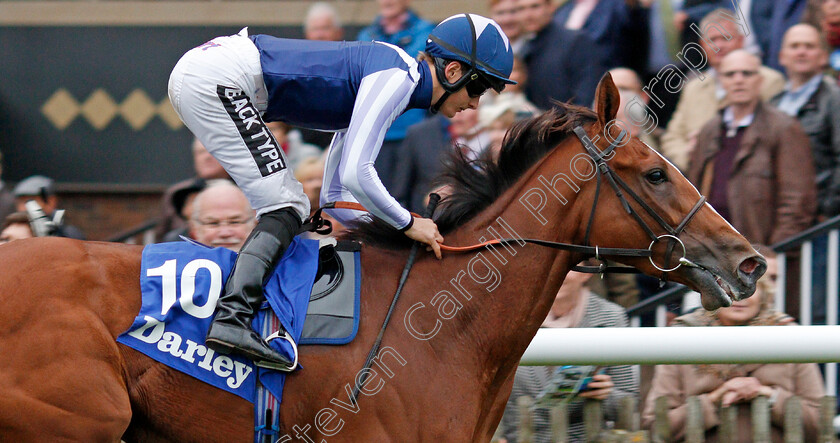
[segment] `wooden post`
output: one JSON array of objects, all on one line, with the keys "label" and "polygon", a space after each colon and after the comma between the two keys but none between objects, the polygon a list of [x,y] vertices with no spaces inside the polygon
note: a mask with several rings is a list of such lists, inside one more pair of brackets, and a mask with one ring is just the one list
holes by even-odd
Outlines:
[{"label": "wooden post", "polygon": [[835,441],[833,423],[836,399],[832,396],[825,396],[821,399],[820,410],[819,443],[832,443]]},{"label": "wooden post", "polygon": [[534,401],[530,397],[526,396],[522,396],[517,399],[517,407],[519,415],[519,430],[518,434],[519,438],[519,442],[528,443],[532,443],[534,440],[533,419],[532,421],[531,407]]},{"label": "wooden post", "polygon": [[760,442],[767,442],[771,441],[770,422],[770,413],[768,401],[768,398],[764,396],[758,396],[753,399],[751,403],[753,441]]},{"label": "wooden post", "polygon": [[704,436],[704,424],[702,406],[699,397],[695,396],[690,396],[687,401],[687,413],[686,434],[685,443],[702,443],[705,441]]},{"label": "wooden post", "polygon": [[603,419],[602,402],[599,400],[594,400],[586,399],[584,402],[584,419],[585,441],[597,441],[601,432],[603,423]]},{"label": "wooden post", "polygon": [[785,443],[804,443],[803,427],[802,420],[801,399],[797,396],[791,396],[786,402],[784,406],[784,439]]},{"label": "wooden post", "polygon": [[624,396],[619,401],[619,410],[615,428],[628,431],[634,431],[638,429],[637,420],[636,421],[637,412],[636,407],[637,405],[636,398],[632,396]]},{"label": "wooden post", "polygon": [[651,438],[654,443],[663,443],[670,440],[670,424],[668,414],[668,398],[663,396],[655,399],[655,418]]},{"label": "wooden post", "polygon": [[724,442],[731,441],[737,441],[738,434],[737,425],[737,407],[731,406],[726,407],[722,407],[719,413],[721,422],[719,428],[719,439]]},{"label": "wooden post", "polygon": [[551,409],[550,416],[552,442],[561,443],[566,443],[568,440],[568,431],[569,427],[568,418],[568,406],[566,402],[561,402]]}]

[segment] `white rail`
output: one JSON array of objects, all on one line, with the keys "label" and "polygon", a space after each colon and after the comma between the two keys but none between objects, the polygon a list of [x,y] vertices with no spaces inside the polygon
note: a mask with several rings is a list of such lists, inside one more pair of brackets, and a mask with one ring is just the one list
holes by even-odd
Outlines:
[{"label": "white rail", "polygon": [[748,327],[588,328],[540,329],[521,359],[521,365],[560,365],[679,364],[750,363],[767,363],[840,362],[840,326],[752,326]]}]

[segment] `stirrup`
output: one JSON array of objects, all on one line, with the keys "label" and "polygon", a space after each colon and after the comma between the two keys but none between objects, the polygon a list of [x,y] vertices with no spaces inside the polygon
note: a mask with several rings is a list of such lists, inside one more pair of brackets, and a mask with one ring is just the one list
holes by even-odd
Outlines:
[{"label": "stirrup", "polygon": [[298,349],[296,344],[289,333],[282,326],[281,329],[277,331],[265,338],[265,342],[270,346],[270,342],[275,339],[281,338],[290,343],[293,349],[294,359],[291,367],[282,366],[264,361],[255,362],[256,365],[260,367],[287,372],[291,372],[298,367]]}]

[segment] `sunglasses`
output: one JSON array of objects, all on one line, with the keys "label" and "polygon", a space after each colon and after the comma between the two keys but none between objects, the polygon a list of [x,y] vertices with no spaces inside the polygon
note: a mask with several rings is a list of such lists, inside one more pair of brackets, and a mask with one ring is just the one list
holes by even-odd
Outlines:
[{"label": "sunglasses", "polygon": [[753,76],[757,74],[759,72],[755,70],[735,70],[733,71],[729,71],[721,73],[722,76],[728,78],[734,77],[736,74],[740,73],[743,77],[748,78]]},{"label": "sunglasses", "polygon": [[482,96],[487,90],[491,88],[491,84],[484,79],[482,75],[478,75],[472,80],[467,83],[465,87],[470,98],[477,98]]}]

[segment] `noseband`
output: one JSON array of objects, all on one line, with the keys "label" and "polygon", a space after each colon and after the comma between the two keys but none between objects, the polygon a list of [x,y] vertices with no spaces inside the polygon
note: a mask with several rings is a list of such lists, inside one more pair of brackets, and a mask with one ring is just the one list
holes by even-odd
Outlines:
[{"label": "noseband", "polygon": [[[627,135],[627,130],[623,129],[617,138],[604,151],[600,151],[581,126],[576,126],[574,131],[596,167],[596,188],[595,195],[584,237],[584,245],[588,246],[591,230],[594,220],[599,199],[602,177],[606,177],[607,181],[620,201],[624,210],[636,220],[639,225],[652,240],[646,252],[651,264],[658,270],[663,272],[660,278],[664,284],[668,272],[674,271],[683,265],[690,266],[697,266],[686,258],[686,248],[679,236],[686,226],[704,204],[707,199],[703,195],[675,228],[669,224],[618,176],[607,163],[606,159],[610,156],[617,147],[623,146],[622,142]],[[652,218],[665,230],[667,234],[657,235],[633,207],[625,196],[625,192]],[[661,240],[667,240],[664,265],[660,266],[655,263],[652,256],[652,247]],[[669,268],[675,245],[679,244],[682,250],[682,255],[675,266]],[[603,272],[605,268],[603,264],[596,268]],[[595,258],[602,261],[597,252]]]}]

